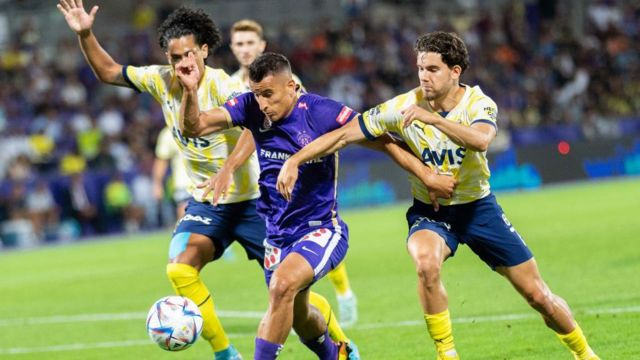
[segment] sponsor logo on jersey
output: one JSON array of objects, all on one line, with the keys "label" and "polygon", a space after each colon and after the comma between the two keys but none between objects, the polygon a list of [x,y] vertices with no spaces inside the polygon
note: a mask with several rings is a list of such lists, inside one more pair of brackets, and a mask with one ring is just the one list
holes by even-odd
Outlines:
[{"label": "sponsor logo on jersey", "polygon": [[336,119],[336,120],[340,125],[344,125],[347,121],[349,117],[353,112],[353,110],[346,106],[343,106],[341,110]]},{"label": "sponsor logo on jersey", "polygon": [[425,163],[429,163],[434,165],[439,166],[443,165],[447,160],[450,165],[460,165],[463,161],[466,154],[466,148],[462,147],[458,147],[457,149],[443,148],[438,151],[433,150],[428,148],[425,148],[422,153],[422,158]]}]

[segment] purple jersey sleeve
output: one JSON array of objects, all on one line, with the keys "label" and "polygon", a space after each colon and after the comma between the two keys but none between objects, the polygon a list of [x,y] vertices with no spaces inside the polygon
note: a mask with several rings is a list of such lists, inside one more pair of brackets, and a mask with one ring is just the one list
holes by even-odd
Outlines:
[{"label": "purple jersey sleeve", "polygon": [[310,107],[310,111],[314,120],[314,126],[317,133],[322,134],[330,132],[344,125],[356,117],[358,113],[349,107],[331,99],[318,97],[314,101],[314,103]]},{"label": "purple jersey sleeve", "polygon": [[265,116],[260,116],[261,112],[253,94],[251,93],[244,93],[227,101],[223,106],[229,113],[234,126],[239,126],[251,129],[256,127],[257,125],[256,119],[261,119]]}]

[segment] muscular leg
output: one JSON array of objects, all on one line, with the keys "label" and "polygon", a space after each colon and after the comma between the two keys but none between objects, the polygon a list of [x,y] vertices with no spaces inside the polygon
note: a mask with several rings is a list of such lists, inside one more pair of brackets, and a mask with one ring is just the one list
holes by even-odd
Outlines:
[{"label": "muscular leg", "polygon": [[576,322],[565,300],[554,294],[552,292],[540,276],[535,259],[531,259],[521,264],[510,267],[501,267],[495,268],[499,273],[507,278],[518,292],[522,295],[529,304],[531,306],[540,313],[547,326],[557,333],[561,341],[567,345],[577,359],[597,359],[597,357],[590,348],[580,328]]},{"label": "muscular leg", "polygon": [[213,241],[204,235],[192,233],[177,233],[172,241],[171,248],[171,258],[167,268],[167,274],[176,293],[192,300],[199,306],[203,317],[203,326],[202,337],[208,341],[215,352],[221,352],[227,350],[230,346],[229,340],[215,311],[215,307],[210,292],[200,278],[199,272],[208,262],[212,260],[215,252]]},{"label": "muscular leg", "polygon": [[293,326],[303,343],[318,355],[320,359],[334,359],[337,355],[336,345],[330,340],[325,319],[318,309],[309,304],[309,289],[301,291],[313,280],[314,274],[313,270],[307,261],[300,255],[294,252],[287,256],[274,273],[270,281],[269,290],[269,308],[259,327],[256,342],[256,351],[254,359],[275,359]]},{"label": "muscular leg", "polygon": [[574,330],[575,326],[575,322],[569,309],[565,301],[552,293],[539,274],[535,260],[533,258],[523,263],[512,267],[501,267],[495,268],[499,273],[507,278],[515,288],[525,299],[531,306],[541,314],[548,327],[558,333],[566,334]]},{"label": "muscular leg", "polygon": [[451,322],[448,309],[448,297],[440,278],[442,264],[451,255],[451,251],[442,237],[435,232],[428,230],[420,230],[412,234],[408,241],[408,250],[415,264],[418,277],[418,293],[424,312],[424,316],[428,331],[436,346],[438,353],[438,359],[458,359],[453,340]]},{"label": "muscular leg", "polygon": [[[308,262],[300,255],[296,253],[292,253],[287,256],[274,273],[270,281],[269,290],[269,307],[267,312],[260,325],[257,336],[270,342],[280,344],[284,343],[293,325],[294,313],[294,300],[298,294],[298,292],[313,280],[314,273]],[[299,323],[300,327],[304,324]],[[320,326],[322,328],[324,324]]]},{"label": "muscular leg", "polygon": [[446,245],[444,239],[435,232],[428,230],[421,230],[414,233],[408,240],[408,250],[415,264],[418,277],[418,292],[422,307],[425,313],[430,314],[440,313],[448,308],[448,299],[446,291],[440,279],[440,272],[443,263],[451,253],[450,249]]}]

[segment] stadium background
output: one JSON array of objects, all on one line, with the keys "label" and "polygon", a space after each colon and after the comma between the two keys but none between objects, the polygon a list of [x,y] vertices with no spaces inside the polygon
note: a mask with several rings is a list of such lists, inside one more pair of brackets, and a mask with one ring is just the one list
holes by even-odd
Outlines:
[{"label": "stadium background", "polygon": [[[610,358],[633,358],[640,353],[638,318],[639,307],[637,220],[640,198],[640,3],[631,1],[491,1],[466,0],[432,1],[333,0],[313,1],[273,0],[185,1],[208,11],[228,38],[228,26],[242,18],[253,18],[263,23],[269,50],[286,54],[309,91],[333,97],[361,111],[418,85],[412,46],[418,34],[442,28],[460,33],[470,49],[471,67],[463,76],[464,83],[477,84],[499,104],[499,134],[489,150],[493,190],[511,192],[501,195],[507,212],[535,250],[548,281],[576,307],[583,326]],[[171,291],[162,274],[170,227],[174,224],[174,208],[168,197],[159,204],[152,198],[150,173],[156,136],[164,124],[160,109],[151,97],[98,83],[83,58],[75,38],[55,8],[55,1],[0,0],[0,254],[0,272],[6,275],[0,283],[0,355],[36,354],[32,358],[104,358],[108,355],[121,358],[162,358],[156,349],[137,350],[141,327],[138,316],[153,300]],[[386,335],[376,323],[416,318],[415,276],[400,243],[406,231],[402,214],[410,197],[404,173],[379,154],[353,146],[341,156],[340,200],[354,237],[349,259],[354,287],[361,300],[364,325],[353,332],[369,354],[387,351],[377,340]],[[498,313],[510,322],[513,314],[528,313],[518,332],[494,333],[494,340],[517,341],[512,348],[480,342],[493,328],[456,325],[462,344],[478,359],[548,359],[566,355],[522,301],[496,277],[470,281],[467,276],[483,267],[468,251],[458,256],[446,275],[453,311],[474,323]],[[85,1],[85,6],[101,5],[94,30],[101,44],[122,64],[141,65],[166,61],[156,42],[155,27],[181,1],[109,1]],[[260,310],[260,302],[244,302],[262,287],[257,269],[232,262],[210,270],[212,275],[222,267],[231,280],[208,279],[215,291],[229,296],[219,298],[221,309]],[[93,326],[79,329],[55,316],[78,314],[79,322],[88,321],[86,314],[117,313],[126,327]],[[241,317],[224,325],[247,336],[238,347],[247,355],[257,319]],[[414,356],[413,343],[425,342],[418,322],[394,340]],[[208,62],[231,73],[237,66],[226,42]],[[504,301],[462,306],[475,298],[500,297],[504,291]],[[72,205],[71,192],[82,192],[87,200],[82,208]],[[83,347],[63,345],[80,342],[95,344],[96,352],[72,352]],[[128,281],[139,281],[137,291],[121,297]],[[43,244],[66,244],[27,252],[8,250],[37,247]],[[379,280],[394,296],[380,297]],[[410,311],[392,308],[405,297]],[[245,266],[253,268],[255,280],[244,279]],[[305,351],[286,345],[296,359]],[[83,241],[107,234],[103,243]],[[533,341],[537,355],[527,355]],[[393,245],[376,240],[395,238]]]}]

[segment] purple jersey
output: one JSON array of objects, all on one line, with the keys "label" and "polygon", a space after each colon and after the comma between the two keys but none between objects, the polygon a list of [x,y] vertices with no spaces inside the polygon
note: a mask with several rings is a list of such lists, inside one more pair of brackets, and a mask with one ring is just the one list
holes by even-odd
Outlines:
[{"label": "purple jersey", "polygon": [[252,93],[246,93],[227,102],[224,106],[229,113],[234,125],[245,127],[251,131],[254,138],[261,171],[259,179],[260,195],[257,207],[258,212],[267,220],[267,238],[274,243],[285,246],[291,242],[297,240],[296,236],[306,233],[312,228],[342,226],[346,232],[346,227],[338,215],[338,208],[336,198],[338,167],[337,155],[333,154],[301,165],[299,169],[299,176],[294,188],[291,201],[287,202],[276,188],[277,177],[284,162],[293,154],[318,137],[342,126],[355,117],[357,113],[341,103],[317,95],[302,93],[290,115],[276,122],[269,121],[260,109],[257,101]]}]

